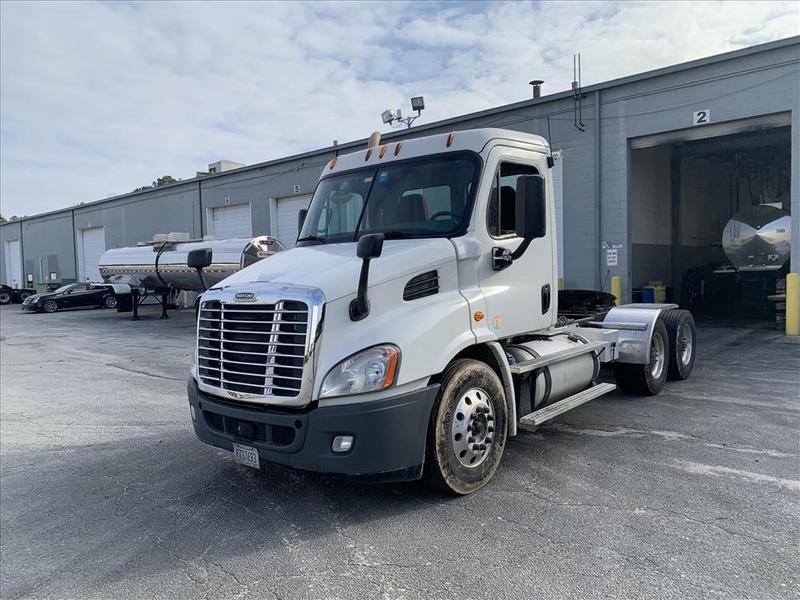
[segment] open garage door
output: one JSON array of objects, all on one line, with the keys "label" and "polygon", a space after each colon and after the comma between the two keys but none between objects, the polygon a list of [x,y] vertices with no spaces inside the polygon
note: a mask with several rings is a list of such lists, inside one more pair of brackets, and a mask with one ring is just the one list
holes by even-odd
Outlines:
[{"label": "open garage door", "polygon": [[758,128],[751,125],[735,133],[717,134],[705,139],[665,139],[662,145],[631,143],[629,203],[631,219],[631,281],[634,301],[674,301],[691,310],[700,318],[737,320],[757,318],[782,321],[784,309],[785,278],[789,268],[791,160],[791,132],[788,126]]},{"label": "open garage door", "polygon": [[[102,281],[98,267],[100,258],[106,249],[104,227],[101,226],[79,230],[79,242],[78,246],[80,273],[80,280],[97,282]],[[45,281],[45,274],[42,272],[42,280]]]},{"label": "open garage door", "polygon": [[6,284],[14,288],[20,288],[24,287],[22,277],[22,268],[21,245],[20,240],[9,240],[5,242],[5,266],[7,279]]},{"label": "open garage door", "polygon": [[311,195],[302,195],[277,199],[277,219],[276,236],[279,240],[286,248],[290,248],[294,247],[298,234],[298,214],[300,210],[307,208],[310,202]]},{"label": "open garage door", "polygon": [[208,221],[209,229],[208,233],[219,239],[238,238],[251,238],[253,234],[250,203],[245,203],[211,208]]}]

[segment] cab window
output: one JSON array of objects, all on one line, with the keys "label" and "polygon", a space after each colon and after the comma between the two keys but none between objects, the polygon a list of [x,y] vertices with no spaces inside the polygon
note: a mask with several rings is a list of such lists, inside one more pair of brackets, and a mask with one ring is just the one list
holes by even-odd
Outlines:
[{"label": "cab window", "polygon": [[534,166],[505,162],[500,165],[495,175],[490,196],[488,208],[488,229],[491,236],[496,237],[515,235],[516,191],[517,178],[522,175],[534,175],[540,173]]}]

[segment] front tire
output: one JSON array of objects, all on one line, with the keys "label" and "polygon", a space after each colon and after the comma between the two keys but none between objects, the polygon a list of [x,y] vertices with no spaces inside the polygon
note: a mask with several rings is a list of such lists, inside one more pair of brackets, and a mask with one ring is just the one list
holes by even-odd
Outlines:
[{"label": "front tire", "polygon": [[505,395],[502,384],[496,373],[484,363],[470,359],[459,359],[450,364],[443,374],[441,385],[429,433],[424,476],[426,482],[433,487],[457,495],[467,495],[479,489],[491,480],[502,458],[506,441],[508,420]]},{"label": "front tire", "polygon": [[57,303],[53,300],[47,300],[43,305],[43,310],[48,313],[53,313],[57,311],[58,307]]},{"label": "front tire", "polygon": [[663,321],[659,318],[654,326],[650,348],[649,364],[614,363],[614,370],[616,382],[619,388],[628,393],[640,395],[656,395],[661,392],[667,379],[670,348],[667,330]]}]

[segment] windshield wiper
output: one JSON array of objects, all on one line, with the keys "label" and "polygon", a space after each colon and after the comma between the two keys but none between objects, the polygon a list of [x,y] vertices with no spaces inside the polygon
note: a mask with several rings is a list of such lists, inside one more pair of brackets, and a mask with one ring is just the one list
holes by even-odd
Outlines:
[{"label": "windshield wiper", "polygon": [[302,242],[306,241],[315,242],[321,244],[325,243],[326,240],[327,239],[319,236],[306,236],[297,239],[297,242]]}]

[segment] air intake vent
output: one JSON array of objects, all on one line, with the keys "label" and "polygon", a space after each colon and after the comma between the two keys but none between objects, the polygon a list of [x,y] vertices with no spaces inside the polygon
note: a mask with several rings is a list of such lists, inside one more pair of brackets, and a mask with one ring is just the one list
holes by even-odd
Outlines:
[{"label": "air intake vent", "polygon": [[439,289],[438,278],[438,271],[433,270],[414,277],[406,285],[403,294],[403,300],[408,301],[413,300],[436,294],[437,294]]}]

